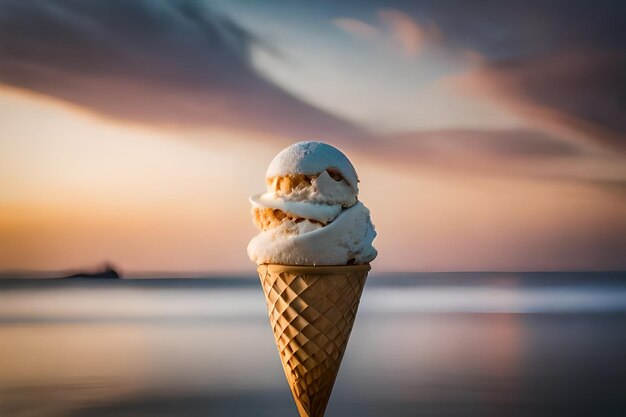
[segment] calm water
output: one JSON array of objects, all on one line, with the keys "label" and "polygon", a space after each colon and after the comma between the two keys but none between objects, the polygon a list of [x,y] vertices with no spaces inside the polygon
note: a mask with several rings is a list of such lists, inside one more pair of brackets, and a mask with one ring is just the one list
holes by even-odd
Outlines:
[{"label": "calm water", "polygon": [[[420,274],[370,277],[353,332],[326,416],[626,416],[626,273],[504,274]],[[296,416],[295,409],[286,384],[267,319],[262,291],[256,279],[224,279],[220,280],[106,281],[0,281],[0,416]]]}]

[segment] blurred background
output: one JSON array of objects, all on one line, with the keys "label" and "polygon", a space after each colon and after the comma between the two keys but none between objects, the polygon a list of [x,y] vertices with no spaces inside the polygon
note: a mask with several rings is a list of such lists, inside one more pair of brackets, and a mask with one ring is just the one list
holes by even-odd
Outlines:
[{"label": "blurred background", "polygon": [[[379,251],[365,292],[360,313],[327,415],[452,416],[623,415],[626,384],[626,275],[626,249],[626,8],[622,1],[391,1],[111,0],[0,0],[0,415],[12,416],[293,415],[294,411],[267,323],[263,296],[244,248],[256,231],[250,219],[248,196],[264,191],[266,166],[279,150],[298,140],[323,140],[345,151],[360,175],[361,200],[370,208],[378,236],[374,243]],[[40,280],[88,273],[90,278]]]},{"label": "blurred background", "polygon": [[495,1],[458,2],[422,1],[315,1],[139,1],[3,0],[0,4],[0,116],[1,120],[0,191],[0,267],[6,269],[54,269],[89,265],[109,259],[128,272],[149,270],[242,272],[251,269],[243,248],[255,230],[248,216],[248,195],[264,191],[264,170],[277,151],[298,140],[324,140],[342,149],[352,160],[361,178],[361,199],[369,206],[379,233],[377,270],[622,270],[626,265],[625,140],[625,10],[621,2]]}]

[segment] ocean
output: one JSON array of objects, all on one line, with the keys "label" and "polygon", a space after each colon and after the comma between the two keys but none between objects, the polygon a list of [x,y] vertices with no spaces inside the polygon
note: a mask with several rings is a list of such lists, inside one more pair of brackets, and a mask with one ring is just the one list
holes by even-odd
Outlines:
[{"label": "ocean", "polygon": [[[352,416],[469,416],[626,416],[626,273],[566,273],[466,273],[372,274],[366,285],[354,330],[325,416]],[[0,280],[0,417],[59,416],[188,416],[297,416],[284,376],[267,318],[264,297],[257,278],[248,277],[112,280],[80,279],[52,280]]]}]

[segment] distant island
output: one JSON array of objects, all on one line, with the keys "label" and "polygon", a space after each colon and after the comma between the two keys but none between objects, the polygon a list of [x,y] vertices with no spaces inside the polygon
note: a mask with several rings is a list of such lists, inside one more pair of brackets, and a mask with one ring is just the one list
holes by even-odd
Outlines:
[{"label": "distant island", "polygon": [[93,271],[81,271],[68,275],[59,278],[83,278],[106,279],[120,279],[121,275],[117,271],[112,265],[107,263],[101,270]]},{"label": "distant island", "polygon": [[103,280],[116,279],[122,279],[123,275],[109,262],[105,262],[90,268],[90,267],[78,269],[71,269],[52,271],[32,271],[26,270],[4,271],[0,271],[0,280],[45,280],[74,279],[79,278]]}]

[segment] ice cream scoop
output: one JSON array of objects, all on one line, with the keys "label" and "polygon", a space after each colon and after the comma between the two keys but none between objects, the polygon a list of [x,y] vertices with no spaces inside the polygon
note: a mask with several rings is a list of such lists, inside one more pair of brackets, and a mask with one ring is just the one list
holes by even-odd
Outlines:
[{"label": "ice cream scoop", "polygon": [[258,264],[306,265],[342,265],[365,264],[373,260],[378,253],[371,243],[376,235],[369,211],[358,199],[358,180],[357,173],[347,157],[335,147],[324,143],[307,141],[294,144],[280,152],[271,162],[266,173],[267,192],[250,197],[254,222],[261,232],[248,244],[248,254],[251,260]]}]

